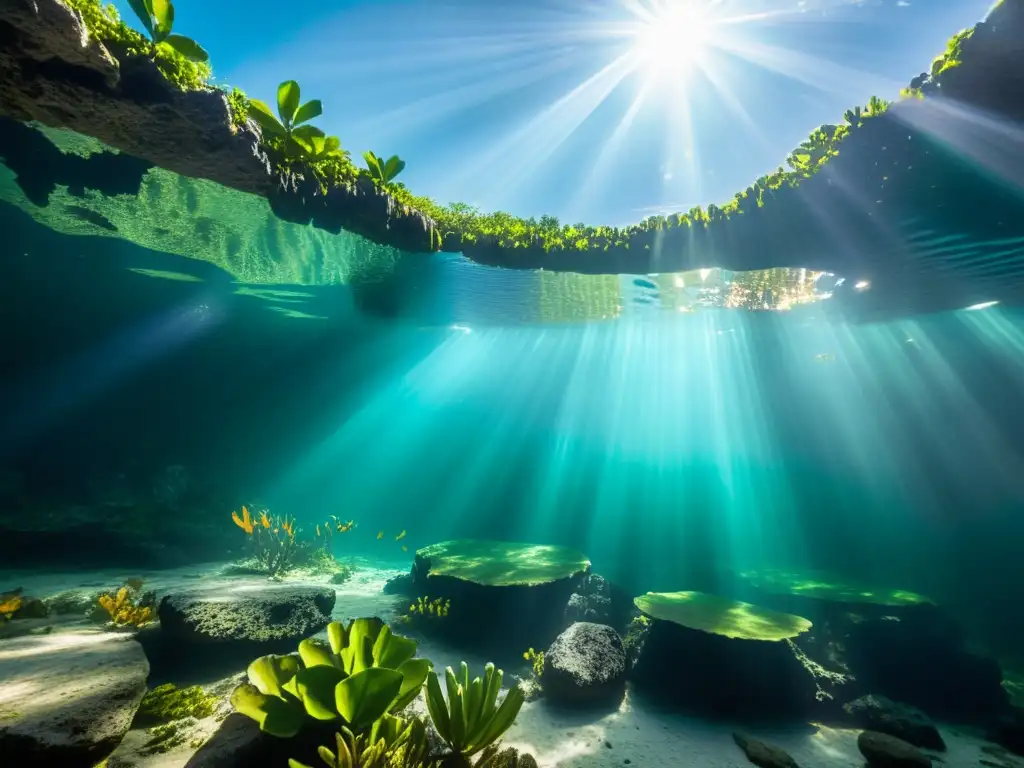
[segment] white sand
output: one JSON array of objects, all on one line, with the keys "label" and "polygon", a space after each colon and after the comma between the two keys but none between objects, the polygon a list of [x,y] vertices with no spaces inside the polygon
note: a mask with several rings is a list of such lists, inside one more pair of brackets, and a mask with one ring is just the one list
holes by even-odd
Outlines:
[{"label": "white sand", "polygon": [[[527,702],[504,742],[533,754],[542,768],[609,768],[626,765],[637,768],[741,768],[750,764],[731,738],[738,725],[690,718],[656,708],[630,691],[618,711],[605,714],[567,713],[550,708],[543,701]],[[145,589],[155,589],[159,594],[196,585],[195,575],[203,576],[202,585],[208,589],[222,565],[210,565],[147,573],[119,571],[49,574],[0,572],[0,589],[22,585],[29,596],[46,597],[73,588],[89,593],[104,587],[113,588],[132,576],[145,578]],[[802,768],[860,768],[865,764],[856,747],[857,731],[809,725],[802,729],[770,730],[739,728],[746,733],[786,749]],[[355,616],[376,615],[389,621],[404,609],[407,600],[380,592],[386,580],[404,571],[363,564],[349,582],[336,588],[337,601],[332,617],[341,621]],[[1024,768],[1024,760],[981,750],[993,747],[975,736],[943,726],[942,733],[948,747],[939,764],[952,768],[975,768],[983,759],[996,766]],[[177,768],[185,764],[196,748],[187,744],[165,754],[140,757],[137,752],[149,737],[144,729],[131,731],[111,761],[112,765],[152,768]],[[426,639],[420,642],[420,653],[441,668],[466,660],[477,671],[487,660]],[[198,724],[189,740],[203,739],[217,729],[217,715]],[[287,580],[297,584],[324,585],[326,578],[297,578]],[[225,680],[215,687],[228,694],[234,682]],[[523,670],[507,670],[506,680],[511,681],[512,673],[528,673],[525,662]],[[241,577],[226,577],[231,586],[237,587]],[[230,708],[225,702],[218,714],[222,718]],[[102,581],[102,587],[80,585]]]}]

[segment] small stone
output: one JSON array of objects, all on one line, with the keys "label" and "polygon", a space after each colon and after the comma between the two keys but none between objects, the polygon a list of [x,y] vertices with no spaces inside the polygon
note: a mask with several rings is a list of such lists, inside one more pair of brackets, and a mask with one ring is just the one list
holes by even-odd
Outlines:
[{"label": "small stone", "polygon": [[546,695],[553,701],[565,703],[599,703],[612,700],[622,700],[626,670],[626,658],[622,640],[614,629],[609,626],[578,621],[558,636],[546,652],[543,672],[541,679]]},{"label": "small stone", "polygon": [[863,731],[858,738],[858,748],[866,760],[870,768],[931,768],[931,760],[923,753],[911,744],[901,739],[885,734],[873,731]]},{"label": "small stone", "polygon": [[739,733],[734,733],[733,738],[738,747],[744,752],[750,762],[760,768],[800,768],[794,759],[786,752],[780,748]]},{"label": "small stone", "polygon": [[606,740],[604,742],[604,746],[608,749],[612,749],[612,745],[610,741]]}]

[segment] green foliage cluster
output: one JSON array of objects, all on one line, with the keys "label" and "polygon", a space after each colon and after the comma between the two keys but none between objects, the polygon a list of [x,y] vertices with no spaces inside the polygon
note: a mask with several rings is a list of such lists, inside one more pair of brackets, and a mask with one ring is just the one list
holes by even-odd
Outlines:
[{"label": "green foliage cluster", "polygon": [[[207,89],[212,72],[207,60],[190,58],[181,52],[176,45],[196,56],[203,50],[189,38],[169,33],[173,22],[173,7],[169,2],[157,0],[163,24],[157,25],[153,41],[127,26],[121,19],[114,4],[101,5],[100,0],[64,0],[70,7],[81,14],[86,28],[90,36],[112,49],[118,56],[143,56],[151,58],[168,81],[181,91],[194,91]],[[187,43],[182,41],[191,41],[199,51],[190,50]],[[132,0],[144,10],[143,0]],[[154,13],[148,17],[153,25]]]},{"label": "green foliage cluster", "polygon": [[[525,699],[518,685],[498,705],[503,673],[488,663],[482,677],[470,678],[467,664],[462,663],[458,677],[450,666],[446,671],[448,696],[446,701],[429,660],[416,658],[416,641],[396,635],[378,618],[358,618],[346,626],[335,621],[327,627],[328,645],[310,638],[300,642],[297,654],[264,656],[252,662],[248,669],[249,682],[239,685],[230,698],[236,710],[256,721],[263,732],[280,737],[293,737],[310,718],[338,724],[334,750],[324,746],[318,750],[322,761],[332,768],[434,768],[440,765],[469,765],[468,757],[479,754],[475,767],[499,768],[534,765],[532,758],[523,761],[514,750],[498,751],[497,742],[513,723]],[[438,734],[449,750],[445,756],[431,757],[426,722],[421,718],[402,719],[398,714],[421,694],[425,691],[428,713]],[[308,768],[295,760],[289,761],[290,768]]]},{"label": "green foliage cluster", "polygon": [[975,34],[975,28],[973,27],[961,31],[956,34],[947,42],[947,50],[933,60],[931,70],[932,77],[937,77],[949,70],[960,66],[963,62],[963,45]]}]

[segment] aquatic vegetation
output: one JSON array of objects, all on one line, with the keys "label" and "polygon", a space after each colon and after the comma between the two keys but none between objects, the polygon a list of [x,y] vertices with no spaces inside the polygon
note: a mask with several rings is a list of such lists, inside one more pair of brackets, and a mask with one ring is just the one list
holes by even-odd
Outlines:
[{"label": "aquatic vegetation", "polygon": [[484,676],[470,680],[468,665],[462,661],[458,678],[451,667],[446,668],[447,701],[442,693],[437,674],[431,671],[427,677],[426,700],[431,719],[441,738],[455,754],[469,757],[493,745],[513,724],[525,700],[523,691],[518,684],[510,689],[501,704],[497,706],[497,698],[501,688],[503,672],[490,663],[485,666]]},{"label": "aquatic vegetation", "polygon": [[[438,763],[428,759],[429,745],[425,724],[418,718],[407,720],[394,716],[386,715],[373,723],[368,733],[358,734],[343,726],[336,735],[335,752],[322,745],[317,752],[325,764],[331,768],[428,768]],[[289,760],[289,768],[310,768],[295,760]]]},{"label": "aquatic vegetation", "polygon": [[477,540],[453,540],[425,547],[416,552],[417,565],[427,569],[427,576],[446,576],[486,586],[535,586],[573,577],[589,571],[591,563],[582,553],[566,547],[512,542]]},{"label": "aquatic vegetation", "polygon": [[242,506],[242,516],[232,511],[232,520],[249,537],[252,549],[252,556],[259,569],[272,577],[279,577],[290,569],[294,564],[294,558],[298,549],[294,519],[287,516],[270,515],[267,510],[262,510],[257,517],[253,517],[246,506]]},{"label": "aquatic vegetation", "polygon": [[358,618],[347,626],[335,621],[327,626],[328,646],[312,638],[301,641],[296,655],[259,657],[248,666],[248,682],[236,688],[231,699],[236,710],[258,722],[262,730],[273,735],[287,737],[296,734],[307,716],[320,720],[337,720],[357,732],[369,727],[386,713],[400,711],[418,695],[431,668],[429,660],[414,658],[418,644],[414,640],[393,634],[388,626],[377,618]]},{"label": "aquatic vegetation", "polygon": [[115,627],[141,627],[153,620],[155,596],[153,592],[141,593],[141,580],[130,580],[115,593],[108,593],[100,595],[97,600],[98,606],[104,610]]},{"label": "aquatic vegetation", "polygon": [[209,58],[208,54],[200,45],[190,38],[172,32],[175,13],[172,0],[128,0],[130,6],[143,24],[155,46],[167,46],[176,51],[190,61],[199,62],[206,62]]},{"label": "aquatic vegetation", "polygon": [[795,637],[811,629],[812,623],[807,619],[714,595],[699,592],[688,591],[668,593],[649,593],[635,598],[634,603],[639,610],[655,619],[672,622],[687,628],[699,630],[729,638],[764,641],[777,641]]},{"label": "aquatic vegetation", "polygon": [[543,651],[538,652],[531,646],[523,655],[524,660],[531,663],[532,671],[535,678],[542,677],[544,669],[544,661],[545,655]]},{"label": "aquatic vegetation", "polygon": [[198,685],[180,689],[176,685],[168,683],[149,690],[142,699],[136,717],[139,722],[165,723],[190,717],[200,719],[211,716],[218,700],[216,696],[208,694]]},{"label": "aquatic vegetation", "polygon": [[249,115],[249,100],[244,91],[236,87],[232,87],[226,94],[227,101],[231,118],[231,124],[236,128],[240,129],[246,126]]}]

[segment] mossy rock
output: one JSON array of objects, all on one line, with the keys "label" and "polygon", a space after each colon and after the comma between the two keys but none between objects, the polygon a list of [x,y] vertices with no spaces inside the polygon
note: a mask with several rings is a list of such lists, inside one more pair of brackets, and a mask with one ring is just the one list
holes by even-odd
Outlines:
[{"label": "mossy rock", "polygon": [[847,604],[867,604],[891,607],[905,607],[919,605],[935,605],[932,600],[919,594],[905,590],[875,587],[842,580],[835,576],[819,572],[808,571],[804,572],[771,569],[745,572],[738,574],[746,583],[769,594],[794,596]]},{"label": "mossy rock", "polygon": [[514,542],[464,539],[442,542],[416,551],[416,571],[429,577],[444,576],[483,586],[536,586],[555,582],[584,574],[589,571],[591,563],[582,553],[567,547]]},{"label": "mossy rock", "polygon": [[734,639],[766,641],[778,641],[793,638],[811,629],[812,623],[806,618],[762,608],[755,605],[701,592],[685,591],[668,593],[649,593],[635,598],[634,603],[643,613],[655,619],[674,623],[683,627]]},{"label": "mossy rock", "polygon": [[169,683],[157,687],[147,692],[140,705],[136,719],[138,724],[167,723],[188,718],[202,719],[213,714],[217,701],[217,697],[206,693],[199,685],[181,689]]}]

